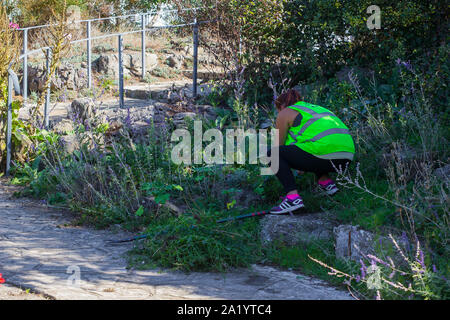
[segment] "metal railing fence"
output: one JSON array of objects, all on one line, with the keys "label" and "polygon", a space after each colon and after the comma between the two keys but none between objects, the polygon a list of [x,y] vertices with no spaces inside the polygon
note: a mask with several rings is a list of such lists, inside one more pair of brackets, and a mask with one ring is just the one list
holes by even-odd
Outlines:
[{"label": "metal railing fence", "polygon": [[[173,25],[148,26],[149,16],[159,13],[165,13],[178,12],[178,10],[166,10],[162,11],[153,11],[126,15],[74,21],[71,23],[86,23],[86,38],[70,41],[71,44],[81,43],[86,42],[86,48],[87,88],[92,88],[92,41],[97,40],[116,37],[118,38],[119,100],[119,104],[121,108],[125,107],[124,98],[123,45],[123,37],[127,35],[141,33],[141,49],[142,79],[146,76],[146,33],[151,30],[179,28],[184,27],[192,27],[193,31],[193,98],[197,98],[198,64],[199,28],[201,24],[209,23],[212,21],[197,21],[196,17],[193,22]],[[7,154],[6,175],[10,173],[11,153],[11,124],[10,119],[12,119],[12,91],[14,83],[16,92],[21,93],[25,102],[28,97],[28,57],[33,54],[45,52],[47,74],[49,71],[52,54],[52,48],[44,46],[33,50],[28,50],[29,45],[28,38],[29,30],[52,27],[49,23],[46,25],[34,26],[16,29],[17,32],[23,32],[23,51],[19,59],[22,60],[23,68],[22,88],[17,88],[18,80],[14,72],[10,72],[8,80],[8,104],[7,139],[6,144]],[[134,16],[136,21],[140,21],[140,29],[131,31],[110,33],[98,36],[92,36],[92,22],[130,18]],[[44,110],[44,121],[43,125],[46,129],[49,124],[50,96],[51,95],[50,81],[46,91]],[[198,10],[203,8],[191,8],[183,10],[193,10],[195,17]]]}]

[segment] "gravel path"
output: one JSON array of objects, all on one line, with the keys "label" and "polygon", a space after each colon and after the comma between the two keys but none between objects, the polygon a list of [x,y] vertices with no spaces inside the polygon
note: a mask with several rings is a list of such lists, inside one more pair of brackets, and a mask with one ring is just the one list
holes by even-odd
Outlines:
[{"label": "gravel path", "polygon": [[[10,199],[12,189],[0,181],[0,271],[7,282],[0,287],[0,300],[5,299],[306,299],[311,300],[334,299],[352,299],[347,292],[338,290],[319,280],[267,266],[255,265],[250,269],[240,270],[224,274],[212,273],[187,273],[161,270],[140,271],[128,268],[124,254],[133,247],[133,243],[111,246],[107,244],[108,240],[131,236],[122,231],[95,230],[83,227],[75,227],[70,225],[74,215],[65,211],[47,208],[35,201],[20,199]],[[26,288],[38,293],[28,293]]]}]

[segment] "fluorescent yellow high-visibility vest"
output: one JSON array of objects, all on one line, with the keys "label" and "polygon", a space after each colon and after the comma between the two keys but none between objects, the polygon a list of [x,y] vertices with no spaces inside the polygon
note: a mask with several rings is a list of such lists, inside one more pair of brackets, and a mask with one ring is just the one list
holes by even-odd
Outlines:
[{"label": "fluorescent yellow high-visibility vest", "polygon": [[346,159],[353,160],[355,149],[354,141],[346,125],[333,113],[329,110],[323,107],[301,101],[292,106],[288,107],[298,112],[302,115],[302,121],[298,126],[292,127],[289,130],[285,145],[295,145],[307,152],[319,158],[326,159]]}]

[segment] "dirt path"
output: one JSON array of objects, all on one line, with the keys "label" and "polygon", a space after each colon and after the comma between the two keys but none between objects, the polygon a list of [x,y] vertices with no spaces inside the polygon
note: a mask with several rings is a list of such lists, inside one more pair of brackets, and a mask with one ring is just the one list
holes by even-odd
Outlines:
[{"label": "dirt path", "polygon": [[[250,270],[238,270],[226,274],[208,273],[186,273],[160,270],[139,271],[128,269],[124,255],[134,245],[107,246],[107,240],[130,236],[123,231],[94,230],[82,227],[68,226],[73,217],[70,213],[54,209],[48,209],[37,201],[18,199],[11,199],[12,189],[0,181],[0,271],[6,281],[5,285],[0,286],[0,299],[177,299],[350,299],[349,294],[331,287],[319,280],[266,266],[254,265]],[[16,286],[42,294],[34,294],[20,290]]]}]

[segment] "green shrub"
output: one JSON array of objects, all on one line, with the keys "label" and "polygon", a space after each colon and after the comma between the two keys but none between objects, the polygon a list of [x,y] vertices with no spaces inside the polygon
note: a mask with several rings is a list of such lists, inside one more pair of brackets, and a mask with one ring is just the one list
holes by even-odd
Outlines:
[{"label": "green shrub", "polygon": [[156,221],[148,226],[146,233],[152,235],[131,255],[131,262],[138,266],[143,264],[160,266],[187,271],[226,271],[234,267],[246,267],[257,261],[261,253],[258,239],[257,226],[253,220],[239,225],[217,225],[215,221],[217,214],[206,213],[201,215],[195,215],[196,219],[191,215],[182,216],[177,218],[173,217]]}]

